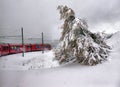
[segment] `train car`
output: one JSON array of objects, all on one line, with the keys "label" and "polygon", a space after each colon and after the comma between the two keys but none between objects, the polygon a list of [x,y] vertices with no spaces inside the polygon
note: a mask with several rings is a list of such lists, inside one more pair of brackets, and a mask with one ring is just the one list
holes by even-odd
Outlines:
[{"label": "train car", "polygon": [[9,45],[7,44],[0,44],[0,56],[8,55],[9,53]]},{"label": "train car", "polygon": [[25,44],[25,52],[30,52],[31,50],[31,44]]},{"label": "train car", "polygon": [[18,53],[22,52],[23,48],[21,44],[9,44],[10,52],[12,54]]}]

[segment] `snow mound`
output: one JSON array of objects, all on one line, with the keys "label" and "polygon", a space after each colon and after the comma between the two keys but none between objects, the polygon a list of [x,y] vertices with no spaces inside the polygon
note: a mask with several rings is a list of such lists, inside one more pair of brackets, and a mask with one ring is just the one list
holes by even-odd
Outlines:
[{"label": "snow mound", "polygon": [[15,54],[1,57],[0,60],[0,70],[29,70],[34,69],[49,68],[57,67],[59,66],[59,62],[58,64],[57,60],[54,59],[54,56],[53,51],[45,51],[45,53],[43,54],[40,52],[31,52],[25,53],[25,58],[24,56],[23,58],[21,53],[19,54]]}]

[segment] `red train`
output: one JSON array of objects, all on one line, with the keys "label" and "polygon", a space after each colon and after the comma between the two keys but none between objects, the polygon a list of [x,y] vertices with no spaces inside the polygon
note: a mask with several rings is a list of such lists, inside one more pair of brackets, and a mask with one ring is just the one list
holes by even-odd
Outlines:
[{"label": "red train", "polygon": [[51,50],[51,45],[49,44],[26,44],[24,45],[24,49],[23,48],[22,44],[0,44],[0,56],[9,55],[7,54],[12,54],[21,53],[23,50],[25,50],[25,52],[38,51],[47,50]]}]

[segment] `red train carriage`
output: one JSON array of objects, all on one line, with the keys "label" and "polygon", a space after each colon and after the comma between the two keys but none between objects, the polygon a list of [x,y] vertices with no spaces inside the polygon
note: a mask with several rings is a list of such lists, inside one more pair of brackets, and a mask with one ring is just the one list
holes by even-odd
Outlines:
[{"label": "red train carriage", "polygon": [[0,44],[0,56],[6,55],[9,54],[9,45],[7,44]]},{"label": "red train carriage", "polygon": [[10,50],[10,52],[11,54],[18,53],[22,52],[23,48],[21,44],[9,44]]}]

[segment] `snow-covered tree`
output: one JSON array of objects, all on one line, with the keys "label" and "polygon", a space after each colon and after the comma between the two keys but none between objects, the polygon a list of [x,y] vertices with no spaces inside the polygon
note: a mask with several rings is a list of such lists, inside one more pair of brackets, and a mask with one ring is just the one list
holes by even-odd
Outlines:
[{"label": "snow-covered tree", "polygon": [[57,60],[59,60],[60,63],[72,62],[76,62],[87,65],[94,65],[104,62],[102,61],[106,61],[109,54],[110,47],[106,44],[104,40],[105,40],[100,33],[93,33],[88,30],[88,26],[86,21],[82,19],[78,18],[75,17],[75,15],[74,11],[66,6],[61,5],[57,7],[60,13],[60,19],[63,19],[64,21],[63,25],[62,26],[62,35],[60,39],[60,42],[58,46],[55,51],[55,55]]}]

